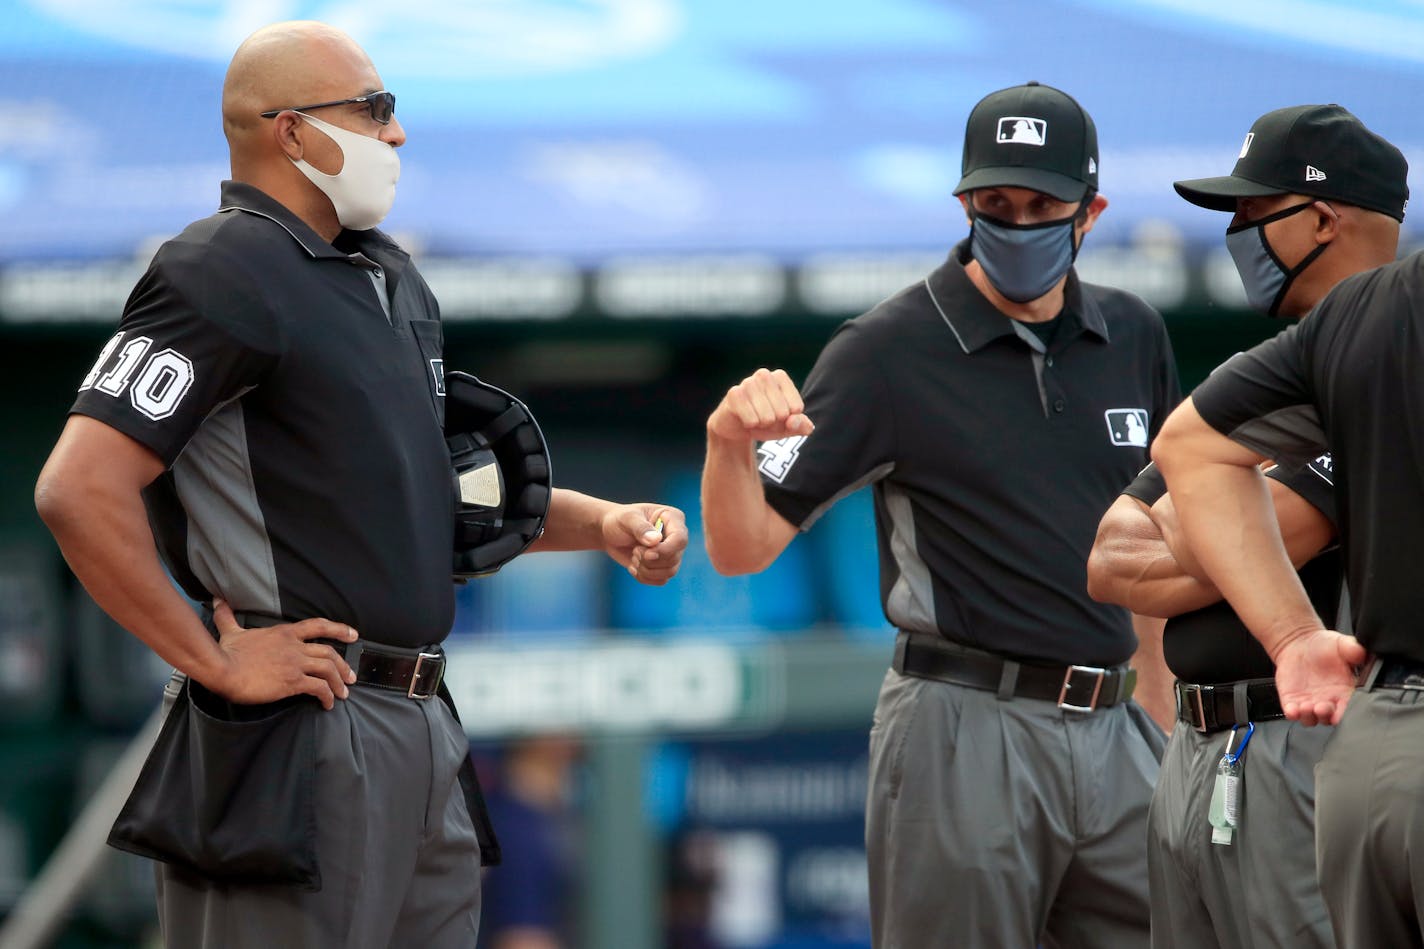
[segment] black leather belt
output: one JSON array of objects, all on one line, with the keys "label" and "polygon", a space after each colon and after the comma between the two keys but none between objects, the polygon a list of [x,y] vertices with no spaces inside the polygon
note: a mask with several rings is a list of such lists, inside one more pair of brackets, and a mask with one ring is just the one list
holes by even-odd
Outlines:
[{"label": "black leather belt", "polygon": [[1022,663],[924,635],[901,633],[897,640],[894,669],[904,675],[941,681],[997,693],[1002,700],[1015,697],[1052,701],[1065,710],[1088,712],[1122,703],[1130,698],[1136,683],[1136,671],[1127,666],[1100,667],[1084,665],[1042,665]]},{"label": "black leather belt", "polygon": [[[331,646],[343,657],[356,674],[356,683],[401,692],[413,699],[427,699],[436,695],[443,677],[446,660],[442,648],[438,645],[415,648],[403,648],[379,644],[363,640],[347,643],[326,639],[311,641]],[[237,612],[234,617],[243,628],[264,628],[289,622],[281,618],[246,612]],[[204,605],[201,610],[204,623],[216,637],[211,609]]]},{"label": "black leather belt", "polygon": [[357,640],[349,644],[331,643],[341,653],[356,674],[356,683],[401,692],[413,699],[427,699],[436,695],[445,670],[446,658],[439,645],[415,649],[402,649]]},{"label": "black leather belt", "polygon": [[1250,723],[1284,718],[1274,679],[1253,679],[1234,682],[1210,684],[1194,684],[1177,681],[1175,685],[1178,720],[1191,725],[1197,731],[1207,734]]}]

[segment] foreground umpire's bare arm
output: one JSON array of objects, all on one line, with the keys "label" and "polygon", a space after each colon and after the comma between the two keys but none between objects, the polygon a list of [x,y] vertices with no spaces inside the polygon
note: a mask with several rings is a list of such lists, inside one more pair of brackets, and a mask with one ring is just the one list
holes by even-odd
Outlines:
[{"label": "foreground umpire's bare arm", "polygon": [[[1101,520],[1088,565],[1088,591],[1096,601],[1115,603],[1142,615],[1169,618],[1221,601],[1222,593],[1205,576],[1181,537],[1175,506],[1168,493],[1150,509],[1135,497],[1120,495]],[[1329,519],[1305,499],[1277,480],[1266,480],[1286,551],[1293,565],[1298,568],[1321,552],[1334,538],[1334,529]]]},{"label": "foreground umpire's bare arm", "polygon": [[795,536],[798,530],[766,502],[757,463],[756,442],[810,434],[815,426],[804,413],[804,404],[796,387],[784,371],[760,369],[730,389],[707,420],[707,451],[702,480],[702,507],[706,546],[713,568],[727,576],[762,571],[775,560]]},{"label": "foreground umpire's bare arm", "polygon": [[1216,431],[1202,418],[1190,397],[1169,417],[1152,448],[1153,459],[1162,470],[1173,496],[1185,538],[1199,562],[1276,664],[1278,688],[1285,716],[1308,725],[1337,723],[1355,686],[1352,666],[1365,662],[1365,651],[1354,638],[1326,629],[1314,610],[1286,552],[1259,464],[1265,458]]},{"label": "foreground umpire's bare arm", "polygon": [[672,506],[647,502],[620,504],[557,487],[553,490],[543,534],[530,546],[530,551],[602,550],[644,584],[662,586],[677,573],[688,539],[684,512]]},{"label": "foreground umpire's bare arm", "polygon": [[103,422],[81,415],[71,415],[38,480],[35,493],[37,510],[54,535],[71,568],[100,607],[166,661],[216,693],[238,703],[262,703],[297,694],[313,694],[327,709],[346,694],[355,674],[330,646],[307,642],[316,638],[354,641],[357,633],[346,625],[319,619],[254,631],[242,630],[224,605],[218,604],[215,616],[222,639],[214,641],[187,602],[175,590],[161,564],[140,492],[165,470],[162,461],[148,448]]},{"label": "foreground umpire's bare arm", "polygon": [[[1138,700],[1164,729],[1170,732],[1176,717],[1172,677],[1163,657],[1163,621],[1152,617],[1170,618],[1220,602],[1222,594],[1204,575],[1182,536],[1170,494],[1162,494],[1150,509],[1145,502],[1151,495],[1122,494],[1102,518],[1088,564],[1088,592],[1095,599],[1131,608],[1140,646],[1133,665],[1139,670]],[[1320,552],[1334,537],[1333,523],[1319,509],[1278,480],[1267,479],[1276,515],[1292,564],[1299,567]],[[1134,487],[1147,477],[1146,471]]]}]

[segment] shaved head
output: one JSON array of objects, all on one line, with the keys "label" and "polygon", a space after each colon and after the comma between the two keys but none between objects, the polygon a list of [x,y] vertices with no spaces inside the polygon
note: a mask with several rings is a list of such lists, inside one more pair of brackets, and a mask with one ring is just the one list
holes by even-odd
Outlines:
[{"label": "shaved head", "polygon": [[233,56],[224,81],[222,107],[224,129],[235,161],[248,157],[256,158],[275,147],[268,136],[260,134],[269,121],[258,117],[264,111],[351,97],[381,89],[380,78],[367,54],[349,35],[329,25],[313,21],[288,21],[265,26],[246,39]]},{"label": "shaved head", "polygon": [[386,114],[380,122],[370,104],[349,101],[384,89],[380,77],[366,52],[347,34],[327,24],[313,21],[288,21],[266,26],[249,36],[234,53],[225,78],[222,102],[223,128],[229,144],[232,180],[251,185],[289,209],[329,242],[342,228],[334,201],[308,176],[312,171],[327,176],[338,176],[346,166],[346,151],[321,126],[366,136],[398,149],[406,141],[404,130],[394,115]]}]

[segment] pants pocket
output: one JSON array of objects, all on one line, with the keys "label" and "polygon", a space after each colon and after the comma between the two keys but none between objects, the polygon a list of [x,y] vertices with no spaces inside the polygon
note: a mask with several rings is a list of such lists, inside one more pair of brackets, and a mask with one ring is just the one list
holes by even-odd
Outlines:
[{"label": "pants pocket", "polygon": [[159,860],[182,865],[214,881],[249,884],[287,884],[314,891],[322,887],[316,852],[315,760],[317,703],[304,696],[269,704],[252,706],[233,704],[187,680],[168,714],[141,773],[109,836],[110,845]]}]

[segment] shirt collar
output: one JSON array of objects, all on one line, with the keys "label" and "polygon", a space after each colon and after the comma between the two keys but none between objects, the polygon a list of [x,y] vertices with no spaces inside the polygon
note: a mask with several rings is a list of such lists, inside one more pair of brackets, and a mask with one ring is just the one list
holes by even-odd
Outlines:
[{"label": "shirt collar", "polygon": [[351,252],[339,249],[325,240],[288,208],[253,185],[239,181],[227,180],[222,183],[219,212],[241,211],[269,219],[283,228],[313,259],[340,259],[369,269],[375,263],[397,277],[409,259],[408,255],[380,230],[358,231],[343,230],[335,242],[355,249]]},{"label": "shirt collar", "polygon": [[[1015,321],[995,308],[971,281],[964,269],[971,256],[967,239],[955,246],[944,263],[926,278],[925,283],[936,309],[954,335],[965,353],[974,353],[1000,337],[1016,336]],[[1061,317],[1065,321],[1055,338],[1055,351],[1083,332],[1089,332],[1107,343],[1109,336],[1105,321],[1097,302],[1083,293],[1076,271],[1070,269],[1065,287],[1065,302]]]}]

